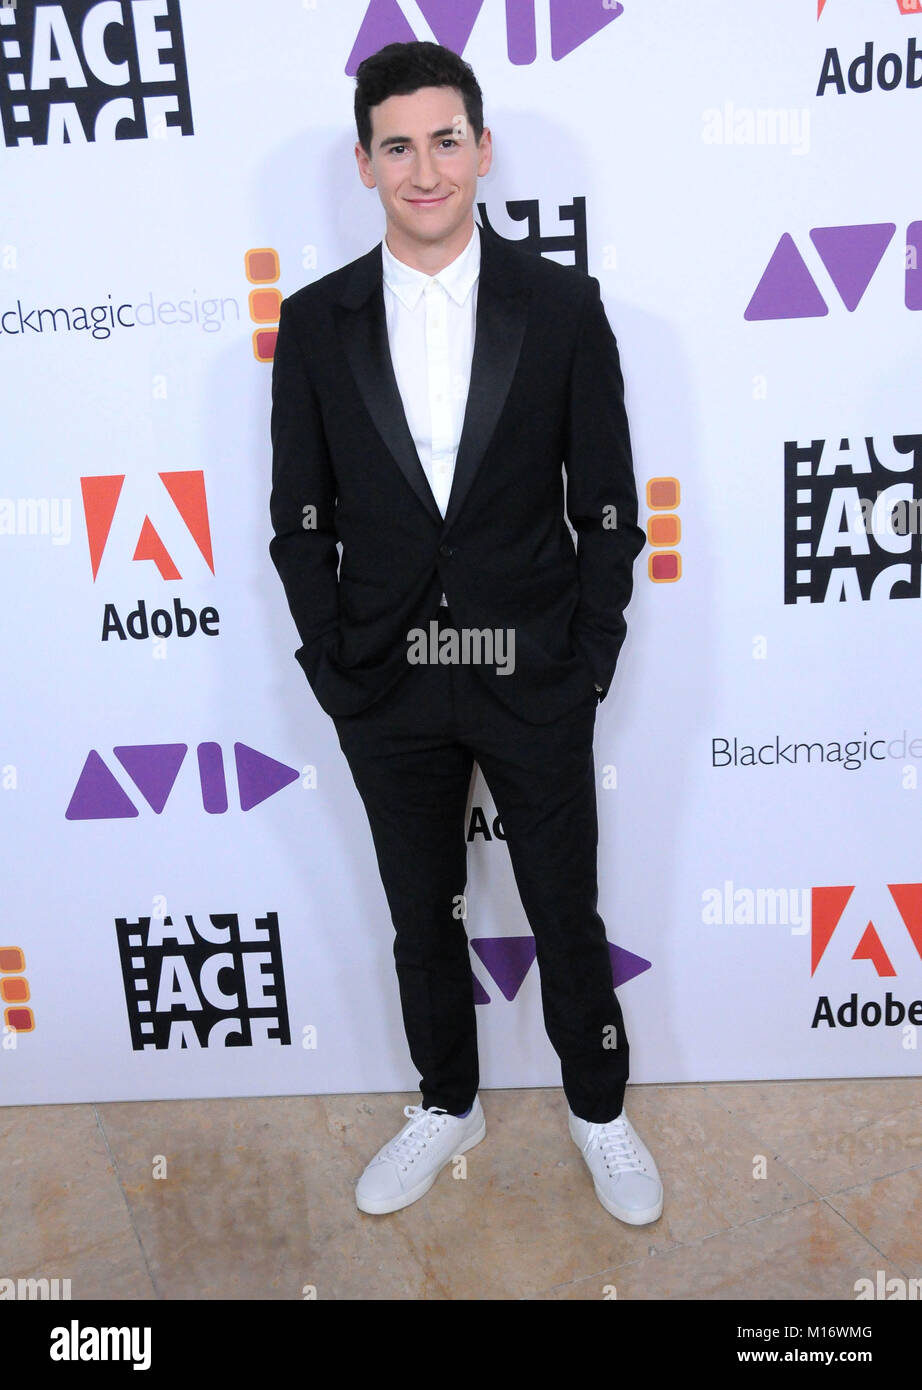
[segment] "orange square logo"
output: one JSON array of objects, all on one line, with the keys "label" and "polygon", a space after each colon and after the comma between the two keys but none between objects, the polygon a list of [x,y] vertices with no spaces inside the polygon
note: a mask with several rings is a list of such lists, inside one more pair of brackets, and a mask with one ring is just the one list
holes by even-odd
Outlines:
[{"label": "orange square logo", "polygon": [[254,284],[265,284],[277,281],[280,277],[280,263],[278,254],[273,248],[256,248],[248,251],[245,256],[245,269],[248,280]]},{"label": "orange square logo", "polygon": [[681,524],[678,516],[672,514],[651,516],[648,520],[647,527],[648,540],[651,545],[659,547],[674,546],[678,544],[681,536]]},{"label": "orange square logo", "polygon": [[657,583],[668,583],[675,582],[681,578],[681,557],[679,553],[674,551],[651,553],[648,559],[648,575],[651,581]]},{"label": "orange square logo", "polygon": [[678,479],[674,477],[661,477],[648,480],[646,487],[646,499],[648,507],[652,510],[675,510],[680,504],[680,487]]}]

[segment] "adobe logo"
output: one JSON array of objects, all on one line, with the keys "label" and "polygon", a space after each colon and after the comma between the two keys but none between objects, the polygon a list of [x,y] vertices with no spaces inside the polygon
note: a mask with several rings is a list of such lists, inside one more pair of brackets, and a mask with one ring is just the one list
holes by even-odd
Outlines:
[{"label": "adobe logo", "polygon": [[[199,470],[160,472],[158,476],[211,572],[215,571],[203,472]],[[81,477],[81,487],[93,578],[95,582],[103,556],[126,475]],[[145,515],[140,526],[132,561],[152,561],[163,580],[177,580],[183,578],[149,516]]]},{"label": "adobe logo", "polygon": [[[922,14],[922,0],[896,0],[897,7],[900,13],[904,15],[917,15]],[[821,17],[827,4],[827,0],[817,0],[817,20]]]},{"label": "adobe logo", "polygon": [[[854,890],[852,886],[813,887],[811,897],[811,977],[815,974]],[[922,883],[909,884],[889,884],[888,888],[917,953],[922,961]],[[850,956],[852,960],[871,962],[880,978],[892,978],[897,974],[879,933],[873,922],[868,920]]]},{"label": "adobe logo", "polygon": [[[549,0],[549,11],[552,60],[558,62],[623,14],[624,6],[616,0]],[[354,77],[361,60],[394,42],[412,42],[429,36],[416,34],[397,0],[371,0],[345,67],[346,76]],[[416,0],[416,6],[431,30],[436,42],[462,55],[483,6],[483,0]],[[514,65],[527,65],[535,62],[537,55],[535,0],[505,0],[507,55]]]}]

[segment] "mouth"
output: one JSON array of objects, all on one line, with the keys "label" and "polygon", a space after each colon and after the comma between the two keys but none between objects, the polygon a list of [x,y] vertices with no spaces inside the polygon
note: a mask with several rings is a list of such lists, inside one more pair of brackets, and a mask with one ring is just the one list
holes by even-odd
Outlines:
[{"label": "mouth", "polygon": [[451,195],[447,194],[439,198],[411,199],[406,200],[413,206],[422,207],[432,207],[437,206],[444,202]]}]

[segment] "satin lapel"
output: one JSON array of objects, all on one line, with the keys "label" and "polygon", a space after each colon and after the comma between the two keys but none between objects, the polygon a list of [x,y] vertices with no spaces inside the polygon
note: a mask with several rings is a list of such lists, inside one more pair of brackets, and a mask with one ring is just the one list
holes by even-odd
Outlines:
[{"label": "satin lapel", "polygon": [[441,525],[442,518],[419,458],[406,418],[393,367],[388,340],[379,245],[359,261],[341,298],[337,316],[340,335],[357,387],[381,437],[428,513]]},{"label": "satin lapel", "polygon": [[455,464],[452,486],[443,529],[448,529],[456,519],[499,421],[519,359],[527,316],[529,293],[521,268],[519,253],[507,251],[505,241],[487,228],[481,235],[481,256],[474,349],[466,408]]},{"label": "satin lapel", "polygon": [[519,358],[527,315],[529,290],[522,273],[518,254],[507,254],[504,241],[489,229],[482,229],[480,269],[474,347],[468,396],[445,522],[434,499],[409,428],[391,359],[384,305],[380,243],[357,263],[337,307],[338,329],[359,391],[381,437],[429,515],[445,530],[454,522],[499,421]]}]

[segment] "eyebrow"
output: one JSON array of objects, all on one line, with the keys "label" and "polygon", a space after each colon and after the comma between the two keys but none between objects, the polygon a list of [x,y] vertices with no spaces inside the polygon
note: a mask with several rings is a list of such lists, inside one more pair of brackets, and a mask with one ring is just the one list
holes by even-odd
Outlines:
[{"label": "eyebrow", "polygon": [[[394,135],[380,140],[379,147],[381,149],[394,144],[413,144],[412,137],[405,135]],[[457,127],[447,127],[432,132],[429,136],[429,140],[451,136],[457,136]]]}]

